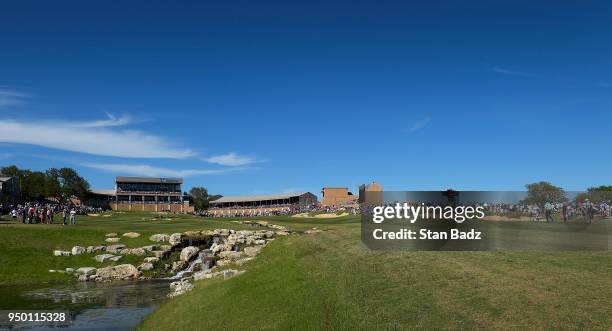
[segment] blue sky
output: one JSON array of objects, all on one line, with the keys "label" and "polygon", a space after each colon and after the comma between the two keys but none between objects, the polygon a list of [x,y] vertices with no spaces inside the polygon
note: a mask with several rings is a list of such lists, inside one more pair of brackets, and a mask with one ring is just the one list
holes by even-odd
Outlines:
[{"label": "blue sky", "polygon": [[129,1],[123,2],[68,1],[54,2],[15,1],[4,3],[0,12],[0,163],[35,169],[65,166],[77,168],[95,188],[112,188],[115,175],[185,176],[185,187],[204,186],[215,194],[249,194],[307,190],[318,194],[322,186],[356,186],[374,179],[390,190],[466,189],[471,190],[518,190],[531,181],[548,180],[569,190],[581,190],[593,185],[612,184],[612,42],[612,4],[608,1],[562,1],[537,3],[533,1],[363,2],[252,2]]}]

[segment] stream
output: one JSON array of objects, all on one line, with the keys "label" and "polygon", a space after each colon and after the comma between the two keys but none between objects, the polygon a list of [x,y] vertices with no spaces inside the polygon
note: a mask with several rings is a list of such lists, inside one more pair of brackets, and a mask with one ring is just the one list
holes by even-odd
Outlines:
[{"label": "stream", "polygon": [[[2,298],[2,309],[17,310],[21,309],[28,310],[68,310],[73,315],[71,324],[60,329],[79,330],[133,330],[145,316],[153,311],[155,307],[166,300],[166,296],[169,292],[169,280],[151,280],[149,281],[117,281],[108,283],[90,282],[80,282],[68,285],[60,285],[37,289],[13,287],[0,287],[0,294]],[[13,330],[57,330],[57,327],[48,327],[31,324],[23,324]]]}]

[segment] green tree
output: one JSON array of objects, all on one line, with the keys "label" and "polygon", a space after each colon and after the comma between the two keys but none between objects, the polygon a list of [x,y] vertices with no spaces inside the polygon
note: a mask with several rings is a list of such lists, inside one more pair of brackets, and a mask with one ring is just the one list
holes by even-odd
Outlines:
[{"label": "green tree", "polygon": [[527,197],[521,202],[528,204],[535,204],[543,209],[546,202],[556,203],[563,202],[567,201],[566,192],[562,188],[555,186],[548,182],[542,181],[541,182],[528,184],[526,185],[527,193]]},{"label": "green tree", "polygon": [[56,197],[61,204],[74,196],[78,198],[82,201],[87,197],[89,190],[89,183],[73,169],[69,168],[62,168],[60,169],[52,168],[47,170],[46,174],[49,178],[49,182],[48,186],[50,196]]},{"label": "green tree", "polygon": [[588,188],[586,192],[580,194],[576,197],[576,201],[583,201],[588,198],[591,201],[595,203],[608,202],[612,201],[612,186],[607,186],[603,185],[601,186]]},{"label": "green tree", "polygon": [[205,210],[209,208],[210,201],[213,201],[223,196],[219,195],[209,195],[207,189],[203,187],[194,187],[188,192],[191,197],[195,210]]}]

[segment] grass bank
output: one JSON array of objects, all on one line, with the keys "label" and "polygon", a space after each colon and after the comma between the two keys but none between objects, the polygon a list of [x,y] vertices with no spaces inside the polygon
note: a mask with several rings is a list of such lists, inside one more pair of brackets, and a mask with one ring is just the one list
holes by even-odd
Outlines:
[{"label": "grass bank", "polygon": [[612,325],[609,309],[612,305],[612,254],[605,252],[379,252],[366,249],[359,241],[360,228],[353,217],[337,220],[344,224],[333,226],[323,220],[324,233],[279,239],[263,251],[247,268],[247,273],[231,279],[196,282],[196,290],[165,303],[142,323],[140,330],[191,329],[340,329],[475,328],[498,329],[609,329]]}]

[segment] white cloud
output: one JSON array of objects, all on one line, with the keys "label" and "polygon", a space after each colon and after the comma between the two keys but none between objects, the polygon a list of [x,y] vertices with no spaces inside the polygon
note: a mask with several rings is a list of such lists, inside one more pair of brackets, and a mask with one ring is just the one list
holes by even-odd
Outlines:
[{"label": "white cloud", "polygon": [[130,121],[125,117],[117,118],[113,117],[103,121],[81,122],[46,122],[6,120],[0,119],[0,142],[26,144],[95,155],[134,158],[184,158],[194,156],[194,152],[188,149],[176,148],[164,138],[133,130],[120,130],[111,126],[123,125]]},{"label": "white cloud", "polygon": [[496,66],[490,69],[492,70],[492,71],[499,74],[515,76],[528,77],[534,77],[538,76],[536,74],[518,71],[510,70]]},{"label": "white cloud", "polygon": [[202,159],[203,161],[216,164],[227,166],[241,166],[251,164],[257,162],[254,158],[247,156],[239,155],[235,153],[230,153],[228,154],[220,155]]},{"label": "white cloud", "polygon": [[13,106],[24,104],[24,99],[31,97],[28,94],[12,90],[0,89],[0,107]]},{"label": "white cloud", "polygon": [[430,120],[431,119],[427,117],[414,123],[409,129],[410,132],[414,132],[420,129],[426,125],[427,125]]},{"label": "white cloud", "polygon": [[84,163],[82,166],[113,173],[120,175],[133,175],[153,177],[187,177],[199,175],[204,175],[219,174],[243,169],[239,168],[217,169],[215,170],[207,169],[188,169],[178,170],[152,166],[148,165],[122,164],[106,164]]},{"label": "white cloud", "polygon": [[118,118],[114,115],[106,112],[107,119],[100,120],[96,120],[91,122],[75,123],[76,127],[91,128],[110,127],[119,126],[123,126],[132,123],[132,119],[129,115],[125,114]]}]

